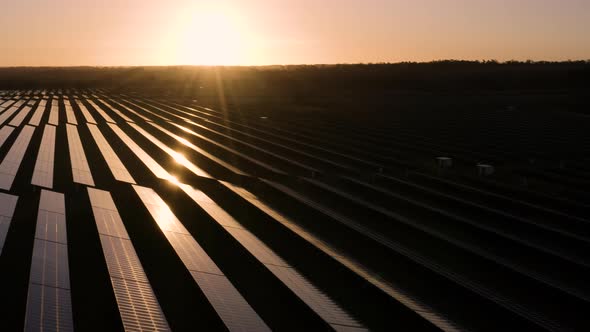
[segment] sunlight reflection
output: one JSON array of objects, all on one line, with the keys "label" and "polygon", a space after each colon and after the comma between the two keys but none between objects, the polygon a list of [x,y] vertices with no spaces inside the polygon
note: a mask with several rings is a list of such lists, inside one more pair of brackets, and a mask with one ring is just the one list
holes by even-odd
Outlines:
[{"label": "sunlight reflection", "polygon": [[173,152],[172,155],[173,159],[178,163],[182,165],[185,165],[188,161],[185,156],[181,153],[177,152]]},{"label": "sunlight reflection", "polygon": [[135,185],[133,187],[140,197],[144,204],[148,209],[153,218],[161,229],[165,231],[182,232],[183,228],[179,221],[178,221],[168,205],[151,189]]},{"label": "sunlight reflection", "polygon": [[168,179],[168,181],[169,181],[173,184],[179,186],[181,184],[179,180],[176,176],[172,175],[170,175]]}]

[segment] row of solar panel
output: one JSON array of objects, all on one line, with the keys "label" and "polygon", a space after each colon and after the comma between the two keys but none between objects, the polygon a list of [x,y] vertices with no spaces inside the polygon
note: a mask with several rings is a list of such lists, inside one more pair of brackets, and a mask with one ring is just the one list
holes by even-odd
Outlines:
[{"label": "row of solar panel", "polygon": [[[147,166],[158,177],[165,179],[171,178],[170,174],[168,173],[144,151],[117,127],[109,124],[113,130]],[[277,265],[275,261],[274,263],[268,263],[267,267],[278,277],[286,283],[292,282],[290,283],[296,282],[297,278],[283,275],[280,268],[286,268],[286,271],[290,271],[289,266]],[[134,128],[147,137],[157,146],[175,158],[174,150],[173,152],[162,143],[139,128],[134,126]],[[234,231],[232,235],[242,243],[247,243],[248,240],[238,234],[233,234],[238,231]],[[184,190],[191,193],[191,196],[194,196],[188,188],[183,186]],[[225,228],[231,233],[232,228]],[[323,299],[321,302],[329,301],[329,299]],[[189,163],[187,168],[191,168]],[[296,271],[290,274],[294,273],[297,277]],[[258,243],[259,245],[263,245],[262,243]],[[92,128],[94,127],[90,126],[88,127]],[[305,296],[303,293],[301,296]],[[335,324],[338,325],[337,321]]]},{"label": "row of solar panel", "polygon": [[[146,137],[155,144],[156,148],[157,147],[172,157],[180,158],[180,156],[179,156],[172,151],[164,144],[153,136],[146,136],[145,134],[150,135],[145,130],[138,126],[137,127],[133,126],[130,125],[129,128],[133,128],[137,130],[140,134]],[[153,111],[150,111],[144,108],[140,108],[139,104],[135,104],[134,106],[139,109],[152,116],[156,116],[159,119],[166,120],[164,121],[169,121],[169,119],[165,117],[167,113],[165,112],[160,112],[156,113],[152,110]],[[157,164],[157,162],[152,163],[149,159],[144,157],[139,157],[146,165],[151,164],[151,168],[157,169],[159,168]],[[127,138],[122,138],[122,139],[127,145],[131,144],[131,145],[135,144],[132,139],[128,136],[121,130],[122,135]],[[160,174],[155,176],[159,177],[164,178],[169,178],[170,176],[171,175],[164,170],[164,172],[156,171],[156,172]],[[164,128],[157,124],[152,122],[148,123],[153,126],[157,129],[160,129],[157,127]],[[138,156],[141,155],[147,154],[144,150],[143,153],[139,152],[137,152]],[[171,124],[180,129],[179,127],[180,125],[175,124]],[[117,130],[113,129],[113,130],[117,135],[121,137],[121,135],[117,134]],[[190,164],[186,164],[186,162],[184,164],[189,165],[187,168],[189,168]],[[201,175],[207,175],[203,173],[202,173]],[[165,133],[167,132],[160,130],[161,131]],[[183,127],[189,130],[191,130],[185,127]],[[331,188],[330,191],[334,191]],[[169,136],[173,137],[174,136],[168,135]],[[131,148],[133,149],[131,150],[137,150],[135,149]],[[193,133],[198,134],[194,132],[193,130]],[[189,125],[193,125],[191,124],[189,123]],[[183,131],[187,132],[186,130]],[[324,188],[326,188],[325,185]],[[119,130],[121,129],[120,127]]]},{"label": "row of solar panel", "polygon": [[[263,127],[265,128],[264,132],[260,130],[261,126],[260,124],[257,124],[255,128],[251,125],[253,124],[247,125],[235,123],[235,125],[253,132],[259,133],[261,135],[266,135],[273,138],[277,140],[284,140],[288,136],[289,132],[285,132],[285,134],[281,136],[282,135],[276,135],[276,133],[273,137],[271,132],[269,132],[270,128],[268,127]],[[207,126],[218,126],[221,122],[221,115],[216,115],[212,117],[209,116],[215,112],[213,111],[208,111],[206,112],[201,109],[196,109],[192,107],[181,106],[186,109],[196,110],[194,114],[201,114],[200,116],[208,115],[206,119],[203,118],[203,121],[206,121]],[[320,142],[314,146],[309,146],[309,143],[306,143],[308,138],[310,139],[313,137],[308,137],[305,135],[301,136],[301,133],[293,134],[299,137],[306,138],[305,142],[300,140],[294,140],[290,139],[288,140],[289,144],[294,146],[309,147],[309,149],[315,148],[316,149],[321,148],[322,144],[319,144]],[[236,156],[244,157],[246,158],[250,157],[253,162],[260,162],[260,158],[252,158],[248,155],[244,155],[243,153],[235,153]],[[272,130],[280,133],[284,133],[284,129],[278,128],[272,128]],[[199,133],[199,136],[192,136],[202,139],[208,139]],[[175,106],[175,112],[179,112],[180,105]],[[242,144],[237,140],[235,138],[233,142],[237,144]],[[311,166],[308,170],[313,170],[315,166]],[[407,148],[415,149],[417,148],[413,146]],[[220,144],[215,141],[211,144]],[[172,103],[167,101],[169,107]],[[218,133],[209,132],[214,135]],[[187,128],[182,126],[180,129]],[[300,125],[299,128],[302,128],[301,130],[304,130]],[[179,126],[177,123],[173,125]],[[121,106],[125,107],[126,106],[120,105],[116,106]],[[188,123],[187,124],[192,126],[192,124]],[[229,147],[226,144],[225,148]],[[335,156],[335,153],[330,154]],[[295,159],[293,158],[289,158],[290,160]],[[162,118],[166,120],[168,118]],[[200,126],[199,129],[203,129]],[[234,152],[238,152],[235,149]],[[232,122],[231,120],[227,122]],[[227,128],[219,127],[225,129]],[[291,128],[290,126],[286,128]],[[219,148],[224,148],[223,146]],[[163,105],[163,103],[159,103]],[[410,167],[409,165],[406,167]],[[291,163],[294,165],[296,164]],[[195,117],[192,118],[195,119]],[[191,114],[193,113],[188,113]],[[219,141],[221,140],[216,140]],[[379,165],[374,165],[377,166]]]},{"label": "row of solar panel", "polygon": [[[473,244],[465,245],[461,242],[470,242],[465,240],[460,241],[450,241],[455,245],[469,248],[470,251],[475,252],[479,255],[492,260],[499,264],[507,267],[534,279],[540,280],[566,292],[571,293],[570,287],[575,280],[566,278],[562,281],[557,282],[553,279],[555,278],[550,271],[542,271],[547,275],[543,276],[536,272],[532,272],[528,269],[538,269],[530,266],[524,266],[522,261],[518,264],[513,262],[513,257],[508,258],[504,257],[500,257],[495,254],[490,254],[488,249],[483,249],[476,248]],[[340,190],[322,183],[308,179],[306,181],[315,186],[338,196],[344,197],[346,202],[361,206],[368,211],[372,210],[379,213],[387,215],[391,219],[396,219],[400,222],[411,223],[415,223],[415,221],[404,221],[404,218],[392,214],[380,208],[373,206],[369,203],[361,201],[357,198],[348,195]],[[552,256],[557,253],[563,261],[559,262],[563,266],[569,266],[569,269],[578,269],[575,265],[581,263],[580,259],[584,258],[578,255],[574,258],[563,253],[559,254],[558,251],[551,251]],[[451,218],[464,223],[469,223],[471,226],[480,227],[475,221],[467,220],[464,218],[456,216],[444,215],[428,206],[423,204],[420,208],[424,209],[428,209],[440,214],[445,219]],[[541,257],[551,247],[555,245],[547,241],[544,246],[536,246],[536,249],[541,251],[534,254]],[[508,237],[514,241],[515,236],[505,232],[492,231],[498,235]],[[516,238],[516,242],[530,246],[531,244],[529,239]],[[440,232],[434,232],[429,228],[422,228],[426,233],[436,234],[440,237],[445,238]],[[576,292],[574,297],[584,297],[583,293]],[[311,204],[307,198],[303,198],[307,204]],[[514,246],[514,248],[521,247],[520,251],[525,249],[521,246]],[[575,254],[575,251],[570,251],[568,255]],[[336,219],[344,220],[347,218],[337,217]],[[575,259],[574,265],[568,263]],[[578,289],[581,290],[582,285],[577,285]],[[502,305],[506,305],[506,301],[502,300]],[[324,208],[318,208],[323,211],[328,211]],[[570,243],[576,239],[570,238]],[[550,260],[550,256],[543,256]],[[538,317],[532,319],[540,321]],[[489,226],[484,230],[489,231]],[[544,324],[550,324],[546,320]],[[561,241],[559,245],[564,245]],[[288,189],[283,188],[284,192]],[[497,224],[493,227],[499,227]],[[525,311],[524,315],[528,315]],[[365,233],[369,232],[368,229]]]},{"label": "row of solar panel", "polygon": [[[166,134],[166,129],[165,129],[160,126],[156,124],[151,124],[158,129],[163,130]],[[168,132],[167,134],[172,134]],[[177,138],[179,137],[174,137]],[[173,133],[172,135],[174,135]],[[145,131],[144,130],[144,132],[145,132]],[[194,133],[194,132],[193,131],[193,133]],[[196,134],[196,133],[195,132],[195,134]],[[190,144],[190,143],[189,142],[189,144]],[[193,146],[194,148],[194,145]],[[205,150],[205,152],[206,152],[206,151]],[[234,167],[234,169],[235,169],[235,168]],[[203,174],[204,174],[204,173],[203,172]]]},{"label": "row of solar panel", "polygon": [[[263,329],[265,325],[242,297],[183,227],[181,223],[173,216],[162,200],[154,197],[155,193],[146,188],[135,187],[144,201],[150,212],[161,227],[166,236],[210,301],[230,329],[239,329],[243,324],[239,322],[244,317],[234,317],[238,314],[246,315],[249,323]],[[324,318],[336,327],[361,327],[320,291],[310,283],[292,267],[283,261],[252,234],[242,228],[236,228],[237,222],[233,220],[232,227],[226,227],[227,231],[266,265],[269,270],[281,280]],[[51,169],[55,137],[55,126],[46,125],[43,136],[34,175],[38,173],[46,176],[33,176],[34,179],[40,178],[46,181],[33,181],[34,184],[50,187]],[[116,125],[108,123],[112,130],[138,157],[158,177],[164,179],[174,179],[171,175],[152,158]],[[117,177],[116,169],[123,170],[128,175],[123,177],[126,182],[134,182],[98,128],[92,124],[87,124],[106,160],[113,173]],[[74,177],[78,169],[84,170],[87,177],[92,180],[75,127],[68,123],[67,130]],[[17,170],[31,135],[34,130],[33,126],[25,126],[7,156]],[[179,157],[174,151],[136,125],[130,125],[148,138],[172,157]],[[179,184],[184,191],[198,203],[203,201],[204,194],[187,185]],[[208,199],[205,209],[222,216],[223,223],[232,219]],[[99,231],[108,262],[109,255],[118,255],[122,250],[107,251],[108,246],[99,225]],[[198,175],[208,175],[185,158],[181,163]],[[99,205],[93,202],[93,211],[97,214],[95,207]],[[114,246],[113,240],[109,239],[110,247]],[[96,194],[91,191],[91,202]],[[233,297],[229,306],[225,303]],[[16,171],[9,174],[14,178]],[[88,180],[84,184],[93,185]],[[110,204],[110,212],[115,211]],[[47,191],[43,191],[41,195],[46,195]],[[64,321],[64,328],[69,325]],[[264,261],[270,257],[270,262]],[[112,266],[108,263],[110,272]],[[118,303],[119,298],[115,289]],[[200,257],[201,261],[194,261]],[[103,115],[107,122],[108,117]]]},{"label": "row of solar panel", "polygon": [[[68,266],[66,219],[63,194],[42,189],[38,212],[31,268],[25,330],[37,330],[47,328],[70,331],[73,327]],[[133,247],[132,243],[109,192],[88,187],[88,194],[121,317],[126,329],[168,330],[169,327]],[[149,188],[133,185],[135,191],[182,261],[223,321],[230,330],[268,330],[267,326],[175,216],[165,202],[156,192]],[[317,313],[336,329],[362,329],[361,325],[285,261],[222,209],[202,192],[184,184],[179,184],[188,195],[218,222],[255,257],[260,261],[280,280]],[[18,197],[1,193],[3,229],[8,229]],[[6,236],[4,231],[0,238]]]}]

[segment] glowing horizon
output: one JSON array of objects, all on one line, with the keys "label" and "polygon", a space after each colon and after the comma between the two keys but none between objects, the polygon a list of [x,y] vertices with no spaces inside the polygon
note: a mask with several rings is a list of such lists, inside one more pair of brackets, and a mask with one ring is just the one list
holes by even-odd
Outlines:
[{"label": "glowing horizon", "polygon": [[156,1],[124,0],[83,1],[69,0],[23,0],[6,3],[0,23],[0,66],[85,66],[190,65],[257,65],[355,63],[415,61],[419,62],[446,59],[479,60],[590,60],[590,43],[585,36],[590,29],[590,1],[578,0],[561,1],[551,0],[490,1],[476,0],[419,0],[410,2],[398,0],[326,0],[319,3],[311,0],[289,1],[254,0],[198,1],[180,0]]}]

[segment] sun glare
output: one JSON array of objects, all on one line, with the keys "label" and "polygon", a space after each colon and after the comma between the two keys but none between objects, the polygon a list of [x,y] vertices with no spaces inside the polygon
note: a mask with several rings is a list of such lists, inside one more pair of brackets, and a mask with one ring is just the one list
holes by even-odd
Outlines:
[{"label": "sun glare", "polygon": [[248,63],[251,59],[251,50],[255,43],[242,23],[239,16],[229,10],[217,8],[191,10],[182,14],[182,18],[177,24],[177,30],[176,63],[192,65],[232,65]]}]

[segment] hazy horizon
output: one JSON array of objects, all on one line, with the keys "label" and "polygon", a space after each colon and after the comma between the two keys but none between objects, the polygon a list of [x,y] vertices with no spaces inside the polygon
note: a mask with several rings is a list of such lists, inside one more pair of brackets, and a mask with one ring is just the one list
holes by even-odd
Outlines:
[{"label": "hazy horizon", "polygon": [[213,65],[236,65],[245,66],[403,62],[425,62],[448,59],[469,60],[565,61],[590,59],[590,44],[586,35],[590,28],[590,1],[577,0],[559,1],[552,0],[490,1],[453,0],[449,1],[419,0],[408,3],[395,0],[329,0],[319,3],[309,0],[295,2],[262,0],[241,1],[229,0],[212,2],[183,0],[151,1],[128,0],[124,1],[22,0],[4,4],[4,16],[0,23],[0,67],[40,67],[85,66],[98,67]]},{"label": "hazy horizon", "polygon": [[428,61],[411,61],[389,62],[377,62],[337,63],[304,63],[282,64],[246,65],[241,65],[237,64],[233,65],[215,65],[181,64],[159,65],[144,65],[140,64],[134,65],[64,65],[60,66],[42,65],[38,66],[30,65],[0,66],[1,69],[18,68],[29,68],[33,69],[52,68],[155,68],[180,67],[197,68],[201,67],[205,68],[210,67],[242,67],[246,68],[250,67],[254,68],[277,67],[291,67],[314,66],[344,66],[367,65],[391,65],[414,64],[427,64],[447,62],[469,62],[478,63],[495,62],[501,64],[517,63],[524,64],[529,62],[534,64],[549,63],[553,63],[590,62],[590,59],[545,60],[512,60],[498,61],[494,59],[468,60],[462,59],[439,59]]}]

